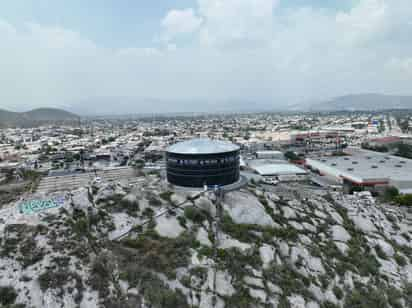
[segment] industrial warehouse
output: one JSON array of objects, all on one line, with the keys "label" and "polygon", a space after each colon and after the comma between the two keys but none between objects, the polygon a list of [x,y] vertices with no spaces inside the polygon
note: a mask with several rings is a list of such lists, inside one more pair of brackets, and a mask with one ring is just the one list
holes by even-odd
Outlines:
[{"label": "industrial warehouse", "polygon": [[253,160],[248,162],[248,167],[264,178],[275,178],[280,181],[303,180],[307,179],[308,172],[305,170],[293,164],[291,164],[286,161],[267,160],[263,159],[261,160]]},{"label": "industrial warehouse", "polygon": [[219,186],[232,184],[239,180],[239,157],[240,147],[231,143],[217,140],[203,139],[193,139],[172,145],[166,152],[167,178],[168,182],[177,186],[194,187],[202,187],[205,185],[219,185]]},{"label": "industrial warehouse", "polygon": [[308,168],[318,172],[324,177],[336,180],[343,184],[347,192],[357,188],[376,190],[383,187],[391,186],[395,187],[402,193],[412,193],[412,160],[390,155],[359,149],[351,148],[344,152],[348,155],[338,156],[329,156],[318,159],[306,159],[306,164]]}]

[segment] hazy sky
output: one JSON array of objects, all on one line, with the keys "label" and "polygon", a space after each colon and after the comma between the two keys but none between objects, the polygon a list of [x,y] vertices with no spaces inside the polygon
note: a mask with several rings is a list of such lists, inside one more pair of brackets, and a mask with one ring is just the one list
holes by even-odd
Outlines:
[{"label": "hazy sky", "polygon": [[[167,0],[10,0],[0,2],[0,108],[19,110],[42,106],[76,106],[99,109],[99,102],[107,104],[123,99],[134,102],[135,112],[160,111],[165,105],[157,105],[156,100],[169,101],[177,110],[198,111],[216,107],[221,102],[230,102],[235,110],[237,102],[247,102],[260,107],[277,107],[287,104],[321,99],[350,93],[373,92],[396,94],[412,94],[412,2],[407,0]],[[139,105],[139,101],[151,97],[150,104]]]}]

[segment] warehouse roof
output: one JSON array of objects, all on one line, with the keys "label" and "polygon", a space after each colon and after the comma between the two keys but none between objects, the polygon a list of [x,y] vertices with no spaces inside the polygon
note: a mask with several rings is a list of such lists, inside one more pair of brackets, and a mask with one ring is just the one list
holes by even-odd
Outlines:
[{"label": "warehouse roof", "polygon": [[218,140],[213,140],[205,138],[201,138],[199,139],[193,139],[186,141],[174,144],[168,148],[167,152],[171,153],[180,154],[213,154],[229,152],[240,150],[239,146],[229,142]]},{"label": "warehouse roof", "polygon": [[264,176],[279,175],[294,175],[307,174],[307,171],[292,164],[273,161],[267,160],[254,160],[249,162],[249,167],[254,170],[260,175]]},{"label": "warehouse roof", "polygon": [[348,156],[327,157],[323,157],[319,159],[307,159],[306,163],[314,168],[326,173],[353,181],[358,183],[387,181],[391,180],[398,181],[412,181],[411,177],[412,171],[412,160],[385,154],[364,150],[352,149],[348,151],[352,154]]}]

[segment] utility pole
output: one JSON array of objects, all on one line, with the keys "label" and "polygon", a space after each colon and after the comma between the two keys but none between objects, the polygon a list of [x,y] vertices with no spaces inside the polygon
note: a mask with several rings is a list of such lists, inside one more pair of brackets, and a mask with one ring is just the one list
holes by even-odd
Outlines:
[{"label": "utility pole", "polygon": [[218,267],[217,256],[217,251],[220,243],[219,239],[220,225],[222,217],[222,203],[224,196],[224,192],[222,188],[216,185],[214,191],[216,199],[216,209],[215,218],[213,223],[214,235],[214,265],[213,288],[213,292],[212,303],[213,307],[216,307],[217,300],[216,293],[216,284]]}]

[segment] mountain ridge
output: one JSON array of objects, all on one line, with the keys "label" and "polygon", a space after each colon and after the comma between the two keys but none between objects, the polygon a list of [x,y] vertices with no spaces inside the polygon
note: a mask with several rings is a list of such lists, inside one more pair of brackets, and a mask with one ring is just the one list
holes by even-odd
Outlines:
[{"label": "mountain ridge", "polygon": [[62,109],[54,108],[37,108],[24,112],[15,112],[4,109],[0,109],[0,126],[3,127],[17,126],[19,127],[34,126],[48,123],[70,121],[77,120],[79,116],[71,112],[66,111]]},{"label": "mountain ridge", "polygon": [[308,107],[310,111],[368,111],[377,110],[400,109],[412,109],[412,96],[402,95],[393,95],[373,93],[362,93],[360,94],[351,94],[337,97],[318,103],[312,104]]}]

